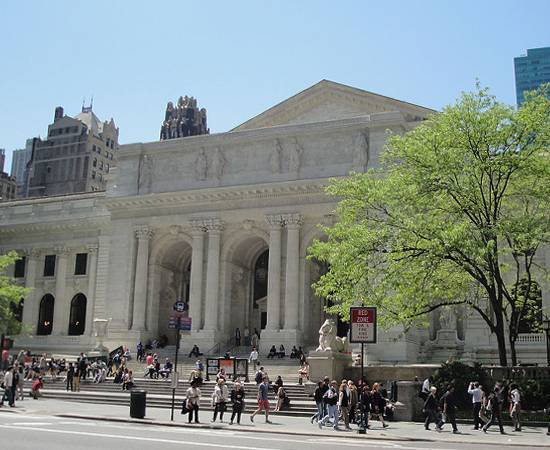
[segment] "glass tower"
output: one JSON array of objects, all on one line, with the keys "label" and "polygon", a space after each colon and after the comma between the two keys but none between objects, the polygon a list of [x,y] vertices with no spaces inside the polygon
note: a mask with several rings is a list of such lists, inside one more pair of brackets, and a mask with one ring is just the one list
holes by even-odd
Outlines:
[{"label": "glass tower", "polygon": [[550,46],[545,48],[527,49],[527,55],[514,58],[517,106],[520,106],[524,100],[524,92],[536,89],[542,84],[546,83],[550,83]]}]

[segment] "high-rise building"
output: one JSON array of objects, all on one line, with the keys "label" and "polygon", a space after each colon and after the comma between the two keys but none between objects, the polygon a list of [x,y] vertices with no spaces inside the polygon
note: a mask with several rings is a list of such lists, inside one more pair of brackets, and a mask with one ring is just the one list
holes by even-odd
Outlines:
[{"label": "high-rise building", "polygon": [[23,193],[24,197],[33,197],[59,195],[63,194],[104,190],[106,185],[106,176],[116,161],[119,131],[111,117],[109,122],[101,122],[93,112],[91,107],[83,107],[81,113],[74,117],[65,116],[62,106],[55,109],[54,121],[48,128],[47,140],[35,139],[31,158],[27,166],[28,170],[27,183]]},{"label": "high-rise building", "polygon": [[8,201],[14,199],[16,195],[16,185],[15,178],[4,172],[5,154],[5,149],[0,149],[0,202],[4,201]]},{"label": "high-rise building", "polygon": [[533,90],[545,83],[550,83],[550,47],[543,47],[545,48],[528,49],[527,54],[514,58],[517,106],[520,106],[524,101],[524,92]]},{"label": "high-rise building", "polygon": [[15,177],[17,185],[18,191],[26,185],[26,177],[25,177],[27,165],[31,158],[34,138],[29,138],[31,139],[27,139],[25,148],[21,149],[13,150],[12,157],[11,176]]}]

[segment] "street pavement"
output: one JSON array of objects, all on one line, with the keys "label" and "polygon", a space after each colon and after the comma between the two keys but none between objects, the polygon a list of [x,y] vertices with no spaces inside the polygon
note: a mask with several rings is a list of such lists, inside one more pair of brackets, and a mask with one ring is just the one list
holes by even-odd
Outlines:
[{"label": "street pavement", "polygon": [[184,444],[186,448],[216,448],[254,450],[355,448],[436,449],[458,450],[467,449],[494,448],[505,445],[507,449],[550,448],[550,438],[542,428],[526,428],[521,432],[502,436],[495,430],[485,434],[475,431],[465,425],[460,427],[462,434],[454,436],[448,429],[441,433],[425,431],[421,423],[393,422],[384,431],[376,421],[367,435],[360,435],[355,431],[334,431],[330,428],[320,430],[307,419],[282,416],[272,417],[272,424],[266,424],[263,418],[257,415],[253,424],[246,414],[240,426],[217,422],[211,425],[212,414],[210,410],[200,410],[201,425],[187,425],[187,420],[175,410],[175,421],[170,423],[170,411],[165,409],[148,408],[145,420],[129,419],[129,408],[125,406],[86,404],[48,399],[33,400],[27,399],[18,403],[15,408],[0,407],[0,434],[7,449],[36,450],[62,449],[68,447],[79,449],[95,449],[116,446],[117,449],[150,450],[152,445],[167,447]]}]

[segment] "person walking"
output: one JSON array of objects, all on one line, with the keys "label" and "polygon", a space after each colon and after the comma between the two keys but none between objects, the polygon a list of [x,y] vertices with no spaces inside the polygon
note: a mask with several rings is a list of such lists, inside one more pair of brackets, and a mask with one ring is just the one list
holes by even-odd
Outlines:
[{"label": "person walking", "polygon": [[[351,430],[349,423],[349,413],[350,401],[347,382],[342,382],[339,389],[339,398],[337,403],[340,415],[344,421],[344,425],[346,430]],[[338,429],[338,423],[335,428]]]},{"label": "person walking", "polygon": [[240,424],[241,414],[244,408],[244,404],[245,392],[241,385],[238,381],[234,383],[234,386],[231,392],[232,412],[230,423],[231,426],[234,423],[235,415],[237,419],[237,424]]},{"label": "person walking", "polygon": [[318,383],[316,388],[314,392],[314,399],[317,407],[317,411],[310,419],[312,425],[314,421],[319,421],[324,417],[323,396],[326,391],[325,386],[324,380],[320,380]]},{"label": "person walking", "polygon": [[438,404],[436,395],[437,389],[434,385],[430,389],[430,393],[424,402],[423,411],[425,415],[425,419],[424,426],[426,430],[430,430],[429,426],[432,422],[436,424],[436,430],[440,431],[442,424],[438,412]]},{"label": "person walking", "polygon": [[440,402],[443,406],[442,410],[445,418],[442,420],[451,424],[453,434],[460,434],[456,422],[456,417],[457,401],[455,393],[455,389],[453,385],[450,385],[445,393],[440,400]]},{"label": "person walking", "polygon": [[74,363],[70,362],[67,370],[66,379],[66,391],[69,391],[69,387],[71,392],[74,391],[73,378],[74,380],[74,369],[73,364]]},{"label": "person walking", "polygon": [[210,422],[215,422],[219,412],[220,422],[223,422],[223,415],[226,409],[226,405],[228,398],[228,389],[225,383],[225,378],[219,378],[212,394],[212,406],[214,407],[214,411],[213,418]]},{"label": "person walking", "polygon": [[501,434],[506,434],[503,427],[502,422],[502,409],[501,388],[497,385],[488,397],[487,410],[492,412],[491,419],[488,423],[483,426],[482,430],[486,433],[490,426],[498,422],[499,428]]},{"label": "person walking", "polygon": [[252,366],[254,369],[260,364],[258,360],[259,356],[258,352],[255,346],[254,346],[249,356],[249,364],[252,364]]},{"label": "person walking", "polygon": [[18,363],[17,370],[16,369],[17,375],[17,386],[16,384],[17,393],[14,397],[18,400],[24,400],[24,375],[23,364]]},{"label": "person walking", "polygon": [[356,387],[353,381],[349,379],[348,384],[348,391],[349,399],[350,403],[349,416],[350,423],[357,423],[356,413],[358,401],[358,392]]},{"label": "person walking", "polygon": [[369,416],[371,408],[371,399],[372,399],[370,387],[367,384],[363,383],[360,385],[359,400],[359,405],[361,416],[359,425],[361,429],[367,432],[368,426]]},{"label": "person walking", "polygon": [[186,390],[187,407],[189,416],[188,417],[188,423],[192,422],[194,416],[195,423],[199,423],[199,408],[201,392],[197,385],[197,381],[193,380],[190,387]]},{"label": "person walking", "polygon": [[434,380],[432,376],[430,376],[424,380],[422,384],[421,389],[418,396],[423,400],[425,401],[428,397],[430,394],[430,389],[432,385]]},{"label": "person walking", "polygon": [[264,376],[262,382],[258,387],[258,407],[253,413],[250,417],[251,422],[254,422],[255,415],[259,413],[263,410],[265,411],[265,423],[273,423],[269,419],[269,408],[270,408],[268,399],[269,387],[268,380],[267,376]]},{"label": "person walking", "polygon": [[328,422],[326,421],[332,420],[332,425],[334,429],[337,429],[339,420],[337,412],[338,395],[337,390],[337,383],[334,379],[330,384],[329,389],[324,393],[323,399],[327,407],[328,412],[322,419],[318,421],[318,425],[320,429]]},{"label": "person walking", "polygon": [[13,366],[8,366],[8,368],[4,375],[3,380],[4,393],[0,401],[0,405],[1,407],[6,399],[10,407],[15,407],[14,391],[13,386],[14,388],[14,370]]},{"label": "person walking", "polygon": [[235,344],[238,348],[241,344],[241,332],[239,327],[238,326],[235,330]]},{"label": "person walking", "polygon": [[479,382],[470,382],[467,393],[472,396],[472,410],[474,425],[474,430],[479,430],[484,424],[480,417],[480,413],[484,395],[483,391],[480,387]]},{"label": "person walking", "polygon": [[510,392],[510,415],[513,423],[514,429],[513,431],[521,431],[521,394],[517,384],[513,383],[510,387],[511,391]]},{"label": "person walking", "polygon": [[374,383],[373,386],[371,401],[371,414],[372,418],[376,417],[381,423],[383,428],[387,428],[389,425],[385,423],[384,417],[383,417],[386,404],[386,400],[383,396],[381,392],[381,387],[379,383]]}]

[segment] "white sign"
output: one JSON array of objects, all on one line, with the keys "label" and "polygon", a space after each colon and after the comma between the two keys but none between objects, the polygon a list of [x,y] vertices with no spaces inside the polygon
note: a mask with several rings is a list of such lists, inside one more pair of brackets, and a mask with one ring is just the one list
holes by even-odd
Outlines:
[{"label": "white sign", "polygon": [[377,312],[375,307],[352,307],[350,310],[350,343],[376,343],[377,337]]}]

